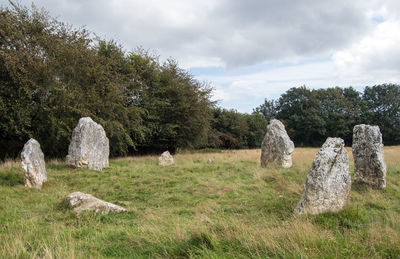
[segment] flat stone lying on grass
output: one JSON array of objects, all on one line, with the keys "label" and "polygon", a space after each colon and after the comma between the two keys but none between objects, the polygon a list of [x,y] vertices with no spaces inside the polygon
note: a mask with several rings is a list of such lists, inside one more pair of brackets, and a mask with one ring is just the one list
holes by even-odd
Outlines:
[{"label": "flat stone lying on grass", "polygon": [[349,168],[349,160],[347,152],[344,146],[344,141],[339,138],[328,138],[317,154],[312,164],[312,166],[308,174],[301,199],[294,211],[297,214],[317,214],[330,211],[334,212],[341,210],[344,206],[351,188],[351,178]]},{"label": "flat stone lying on grass", "polygon": [[264,167],[277,165],[286,168],[290,168],[292,165],[292,161],[291,154],[294,150],[294,143],[290,139],[288,135],[282,122],[275,119],[271,121],[267,127],[267,131],[261,145],[261,166]]},{"label": "flat stone lying on grass", "polygon": [[115,213],[128,212],[125,208],[119,206],[99,199],[91,195],[80,192],[73,192],[66,197],[65,201],[69,207],[73,208],[76,214],[80,215],[79,214],[84,211],[91,211],[102,214]]},{"label": "flat stone lying on grass", "polygon": [[169,152],[170,151],[166,151],[161,154],[161,155],[158,159],[158,164],[164,166],[166,166],[174,164],[174,160],[172,156]]},{"label": "flat stone lying on grass", "polygon": [[90,169],[100,171],[104,168],[109,166],[109,141],[103,128],[101,125],[95,122],[89,117],[84,117],[79,120],[78,124],[73,131],[72,138],[66,159],[67,166],[78,168],[86,167]]},{"label": "flat stone lying on grass", "polygon": [[381,189],[386,187],[386,165],[384,159],[384,147],[382,141],[382,135],[378,126],[373,126],[362,124],[360,125],[356,125],[353,130],[353,143],[352,148],[354,160],[354,181],[360,183],[366,184],[376,188]]},{"label": "flat stone lying on grass", "polygon": [[27,187],[41,189],[43,182],[47,181],[47,176],[45,166],[44,155],[40,147],[39,142],[32,138],[26,142],[21,153],[21,165],[24,171],[24,185]]}]

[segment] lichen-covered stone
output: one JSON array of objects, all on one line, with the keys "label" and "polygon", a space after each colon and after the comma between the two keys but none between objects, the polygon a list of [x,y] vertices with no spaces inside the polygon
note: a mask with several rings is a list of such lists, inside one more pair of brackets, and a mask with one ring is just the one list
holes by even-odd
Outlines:
[{"label": "lichen-covered stone", "polygon": [[386,165],[384,159],[384,147],[382,141],[382,135],[378,126],[373,126],[362,124],[360,125],[356,125],[353,130],[353,142],[352,149],[354,160],[354,180],[355,182],[369,185],[375,188],[381,189],[386,187]]},{"label": "lichen-covered stone", "polygon": [[261,166],[266,167],[271,165],[273,166],[277,165],[286,168],[290,168],[292,165],[292,161],[291,154],[294,150],[294,143],[290,139],[287,133],[283,124],[279,120],[273,119],[267,127],[267,131],[261,145]]},{"label": "lichen-covered stone", "polygon": [[89,117],[85,117],[80,119],[72,134],[72,138],[66,160],[67,165],[72,167],[79,168],[86,167],[90,169],[100,171],[109,165],[109,141],[103,128],[101,125],[95,122]]},{"label": "lichen-covered stone", "polygon": [[170,151],[166,151],[161,154],[161,155],[158,159],[158,164],[164,166],[166,166],[174,164],[174,160],[172,156],[169,152]]},{"label": "lichen-covered stone", "polygon": [[84,211],[92,211],[96,213],[102,214],[115,213],[128,212],[125,208],[119,206],[99,199],[91,195],[80,192],[73,192],[66,197],[65,201],[69,207],[73,208],[74,212],[78,215]]},{"label": "lichen-covered stone", "polygon": [[347,152],[344,146],[344,141],[339,138],[328,138],[319,151],[314,159],[312,166],[308,174],[303,193],[300,201],[295,209],[295,214],[317,214],[330,211],[334,212],[340,210],[344,207],[351,188],[351,178],[349,170],[349,161]]},{"label": "lichen-covered stone", "polygon": [[21,165],[24,171],[24,185],[27,187],[41,189],[43,182],[47,181],[47,176],[45,166],[44,155],[40,147],[39,142],[31,138],[24,146],[21,155]]}]

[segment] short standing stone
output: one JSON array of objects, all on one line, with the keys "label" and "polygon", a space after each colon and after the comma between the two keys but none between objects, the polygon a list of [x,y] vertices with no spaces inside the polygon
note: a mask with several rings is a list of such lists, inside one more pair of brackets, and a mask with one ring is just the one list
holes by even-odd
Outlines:
[{"label": "short standing stone", "polygon": [[292,161],[291,154],[294,150],[294,143],[290,139],[288,135],[282,122],[281,123],[279,120],[273,119],[267,127],[267,131],[261,145],[261,166],[266,167],[270,165],[276,165],[288,168],[292,166]]},{"label": "short standing stone", "polygon": [[22,160],[21,164],[24,171],[24,183],[26,187],[36,188],[41,189],[43,182],[47,181],[47,176],[45,166],[44,155],[40,147],[39,142],[31,138],[24,146],[20,156]]},{"label": "short standing stone", "polygon": [[165,152],[161,154],[161,155],[158,159],[158,164],[164,166],[166,166],[174,164],[174,160],[172,156],[169,152],[170,151],[165,151]]},{"label": "short standing stone", "polygon": [[381,189],[386,187],[386,165],[384,159],[384,148],[382,142],[382,135],[378,126],[373,126],[362,124],[360,125],[356,125],[353,130],[353,143],[352,148],[354,160],[354,181],[360,183],[367,184],[375,188]]},{"label": "short standing stone", "polygon": [[103,128],[101,125],[95,122],[89,117],[85,117],[80,119],[72,134],[72,138],[66,160],[67,165],[77,168],[86,167],[90,169],[100,171],[109,165],[109,141]]},{"label": "short standing stone", "polygon": [[91,195],[80,192],[73,192],[66,197],[65,201],[69,207],[73,208],[76,214],[80,215],[79,214],[84,211],[92,211],[96,213],[104,214],[113,213],[128,212],[125,208],[119,206],[99,199]]},{"label": "short standing stone", "polygon": [[351,178],[349,170],[349,161],[347,152],[344,146],[344,141],[339,138],[328,138],[319,151],[314,159],[312,166],[308,174],[303,193],[300,201],[295,209],[295,213],[300,214],[317,214],[330,211],[340,211],[344,206],[351,188]]}]

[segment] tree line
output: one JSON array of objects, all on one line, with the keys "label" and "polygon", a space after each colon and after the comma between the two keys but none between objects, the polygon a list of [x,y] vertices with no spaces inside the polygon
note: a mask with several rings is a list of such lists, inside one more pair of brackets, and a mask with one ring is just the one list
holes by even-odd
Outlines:
[{"label": "tree line", "polygon": [[94,36],[85,29],[77,29],[51,18],[46,11],[23,7],[10,1],[11,8],[0,7],[0,159],[17,157],[25,142],[31,137],[39,140],[46,157],[65,157],[73,130],[80,118],[88,116],[103,126],[110,141],[110,156],[121,156],[140,153],[154,153],[168,150],[210,148],[252,148],[259,147],[265,133],[268,120],[277,118],[283,121],[296,145],[318,145],[326,136],[337,135],[350,142],[352,126],[357,123],[380,124],[387,144],[399,144],[399,85],[386,85],[367,88],[362,96],[352,88],[342,89],[310,90],[304,87],[290,89],[277,100],[267,100],[250,114],[219,108],[212,98],[212,87],[207,83],[199,81],[186,71],[180,68],[175,60],[159,61],[158,57],[141,48],[128,52],[114,41],[107,41]]},{"label": "tree line", "polygon": [[345,141],[346,145],[351,145],[352,141],[353,127],[358,124],[362,124],[379,125],[383,137],[384,145],[400,145],[400,86],[395,84],[383,84],[370,87],[365,87],[362,93],[358,92],[353,87],[343,88],[338,87],[325,89],[316,89],[312,90],[305,87],[292,88],[285,93],[277,100],[267,100],[261,105],[253,110],[254,112],[261,114],[268,120],[275,118],[280,120],[285,124],[287,132],[297,146],[319,146],[325,141],[328,136],[337,137],[342,137]]}]

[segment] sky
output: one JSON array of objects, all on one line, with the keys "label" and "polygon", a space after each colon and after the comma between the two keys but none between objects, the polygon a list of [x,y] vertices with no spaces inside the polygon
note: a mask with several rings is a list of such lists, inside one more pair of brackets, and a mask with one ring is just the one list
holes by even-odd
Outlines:
[{"label": "sky", "polygon": [[[131,51],[140,46],[159,56],[161,61],[171,57],[178,61],[179,66],[189,71],[196,79],[208,82],[214,89],[213,99],[218,101],[219,106],[249,113],[267,99],[275,99],[292,87],[306,86],[310,88],[345,87],[352,86],[361,92],[364,87],[384,83],[400,83],[400,0],[211,0],[35,0],[13,0],[29,8],[33,2],[37,7],[46,9],[52,17],[78,28],[84,28],[107,40],[114,40],[123,45],[126,51]],[[9,6],[8,0],[0,0],[0,6]]]}]

